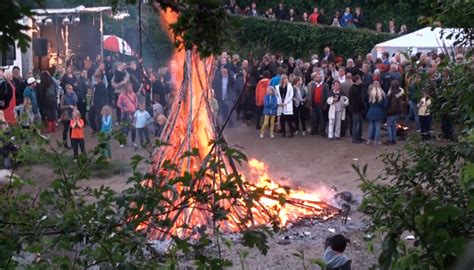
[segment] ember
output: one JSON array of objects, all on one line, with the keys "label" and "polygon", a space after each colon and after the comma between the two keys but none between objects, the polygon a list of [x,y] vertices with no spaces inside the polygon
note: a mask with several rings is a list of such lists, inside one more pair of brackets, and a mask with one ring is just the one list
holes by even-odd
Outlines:
[{"label": "ember", "polygon": [[[210,158],[223,161],[224,166],[212,175],[205,174],[198,178],[193,178],[191,184],[185,186],[180,182],[174,184],[174,191],[163,195],[170,199],[160,208],[167,210],[166,214],[158,213],[150,213],[150,221],[142,224],[138,229],[145,229],[150,239],[167,239],[171,235],[182,237],[190,236],[201,230],[216,226],[210,215],[211,202],[186,201],[186,197],[177,197],[175,193],[217,190],[215,189],[239,173],[232,159],[225,155],[219,145],[213,146],[209,143],[217,138],[218,130],[218,124],[210,105],[212,93],[208,83],[213,72],[213,59],[200,59],[196,52],[182,50],[175,52],[173,60],[178,67],[184,67],[184,71],[178,68],[175,74],[177,82],[182,82],[180,88],[175,90],[173,104],[168,120],[160,139],[167,144],[156,149],[153,158],[153,164],[149,169],[150,174],[164,176],[169,180],[187,173],[191,174],[208,165]],[[228,232],[239,231],[253,226],[269,224],[275,217],[280,221],[280,225],[284,225],[302,218],[315,218],[328,219],[339,213],[339,209],[323,202],[317,193],[308,193],[302,190],[291,190],[271,181],[267,166],[263,162],[253,159],[249,161],[249,170],[248,181],[239,182],[239,191],[245,199],[250,192],[257,190],[264,190],[263,195],[249,208],[247,203],[244,199],[238,200],[219,201],[219,206],[228,211],[228,219],[221,221],[218,225],[221,231]],[[160,12],[166,26],[176,20],[177,14],[168,12]],[[155,228],[152,224],[166,220],[172,221],[170,227],[164,230]],[[176,171],[165,171],[162,166],[169,161],[176,165]],[[181,158],[184,154],[192,151],[199,148],[199,154]],[[150,187],[157,183],[150,180],[145,180],[144,184]]]}]

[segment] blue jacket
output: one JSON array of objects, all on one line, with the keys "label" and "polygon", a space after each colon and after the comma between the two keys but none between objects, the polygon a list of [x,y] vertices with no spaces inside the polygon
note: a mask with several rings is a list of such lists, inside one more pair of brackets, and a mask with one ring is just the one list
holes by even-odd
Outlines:
[{"label": "blue jacket", "polygon": [[277,106],[278,106],[277,102],[277,98],[275,95],[271,95],[267,94],[264,98],[264,107],[263,114],[266,115],[276,115],[277,113]]},{"label": "blue jacket", "polygon": [[281,76],[279,75],[277,75],[273,77],[270,82],[270,86],[273,86],[274,87],[280,84]]},{"label": "blue jacket", "polygon": [[369,103],[369,108],[367,114],[367,118],[368,120],[377,121],[382,121],[385,117],[385,109],[387,106],[387,99],[385,96],[382,101],[374,103]]},{"label": "blue jacket", "polygon": [[38,102],[37,97],[36,91],[29,86],[27,86],[24,91],[23,96],[24,98],[27,97],[31,100],[32,108],[32,112],[35,114],[39,112]]},{"label": "blue jacket", "polygon": [[345,28],[346,27],[348,26],[348,22],[353,19],[353,17],[351,13],[347,14],[344,12],[342,16],[340,21],[341,27]]}]

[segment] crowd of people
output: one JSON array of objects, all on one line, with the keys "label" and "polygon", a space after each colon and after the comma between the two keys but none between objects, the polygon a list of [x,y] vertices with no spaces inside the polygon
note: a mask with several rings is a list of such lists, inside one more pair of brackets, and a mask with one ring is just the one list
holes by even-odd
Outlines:
[{"label": "crowd of people", "polygon": [[[62,125],[62,134],[63,146],[68,149],[72,148],[75,160],[80,152],[85,153],[85,137],[84,130],[87,125],[92,129],[92,135],[102,132],[106,138],[105,148],[102,154],[108,161],[112,160],[110,142],[114,125],[120,125],[120,130],[127,138],[130,133],[131,144],[136,150],[139,146],[136,141],[137,133],[139,144],[144,147],[151,143],[148,127],[154,127],[155,138],[159,136],[166,122],[165,112],[169,109],[168,95],[171,91],[170,73],[165,74],[169,81],[165,82],[164,77],[150,69],[142,71],[134,60],[128,62],[120,61],[118,55],[103,57],[99,55],[85,70],[74,70],[72,65],[66,66],[59,65],[55,67],[54,72],[42,71],[36,77],[29,73],[26,79],[22,78],[19,67],[14,67],[10,73],[6,73],[0,68],[0,109],[4,116],[3,122],[9,125],[18,124],[24,128],[31,128],[41,123],[44,128],[40,131],[44,135],[55,133],[58,126]],[[114,109],[117,117],[112,117]],[[119,146],[126,147],[126,143]]]},{"label": "crowd of people", "polygon": [[265,10],[258,9],[256,2],[252,2],[250,6],[242,8],[238,6],[235,0],[231,0],[225,7],[228,12],[233,14],[237,14],[255,17],[264,17],[264,18],[306,23],[314,25],[327,25],[351,29],[362,28],[371,28],[370,25],[373,24],[374,30],[378,32],[385,32],[403,34],[407,34],[407,26],[403,24],[397,29],[394,18],[389,20],[388,24],[384,27],[382,22],[368,23],[365,21],[361,7],[356,7],[353,9],[350,7],[346,7],[342,10],[335,11],[333,15],[326,15],[324,8],[318,7],[315,6],[312,11],[301,11],[298,13],[295,8],[291,7],[287,8],[283,2],[280,2],[276,8],[269,8]]},{"label": "crowd of people", "polygon": [[[407,60],[399,53],[391,56],[387,53],[383,53],[381,58],[374,59],[372,54],[347,59],[344,64],[340,57],[335,57],[330,48],[326,47],[322,56],[312,55],[308,62],[298,59],[267,54],[259,60],[240,60],[239,55],[229,55],[225,52],[219,56],[219,67],[214,77],[213,87],[221,121],[226,118],[236,98],[238,98],[236,112],[229,122],[230,127],[239,119],[244,127],[253,119],[262,139],[267,132],[272,139],[278,131],[284,138],[308,134],[327,137],[331,140],[338,140],[350,134],[353,143],[358,143],[394,145],[397,141],[397,133],[405,133],[412,119],[415,123],[414,128],[425,139],[429,139],[432,123],[430,90],[441,83],[446,74],[438,72],[437,67],[447,56],[441,53],[418,53]],[[448,139],[452,138],[452,126],[449,121],[442,121],[442,134]],[[364,121],[368,122],[368,126],[366,139],[362,138]],[[381,132],[384,127],[387,131],[387,140],[382,143]],[[464,55],[458,54],[455,61],[463,61]],[[429,78],[428,82],[423,79],[426,74]]]},{"label": "crowd of people", "polygon": [[[384,126],[387,131],[386,145],[396,144],[400,124],[407,125],[413,118],[415,129],[426,139],[430,138],[432,117],[430,110],[431,100],[427,85],[421,83],[423,74],[429,74],[430,84],[439,84],[447,74],[440,74],[436,67],[447,55],[433,53],[418,53],[407,60],[400,54],[383,53],[381,58],[374,59],[371,54],[349,58],[345,62],[327,46],[321,56],[313,55],[308,59],[298,59],[268,54],[259,59],[242,59],[236,54],[231,56],[225,52],[218,56],[216,71],[210,85],[213,92],[212,108],[221,125],[230,114],[228,126],[233,127],[239,120],[244,127],[253,122],[261,138],[265,137],[267,132],[272,139],[278,131],[284,137],[309,134],[337,140],[350,134],[353,143],[381,144],[381,130]],[[109,161],[111,157],[110,138],[116,125],[126,137],[131,136],[131,145],[136,149],[151,143],[149,126],[155,137],[159,137],[166,123],[167,115],[173,100],[173,90],[177,84],[173,71],[177,68],[172,63],[165,74],[149,69],[141,70],[135,61],[121,61],[117,55],[103,57],[99,55],[85,70],[74,70],[72,66],[58,65],[53,72],[43,71],[36,77],[29,73],[28,78],[23,79],[19,68],[15,66],[10,74],[0,69],[0,109],[5,123],[12,125],[17,123],[26,129],[41,122],[44,127],[42,134],[55,133],[58,126],[62,125],[63,146],[68,149],[72,147],[75,159],[85,148],[84,127],[90,127],[93,135],[101,132],[105,134],[106,146],[103,155]],[[452,126],[445,120],[440,128],[447,139],[452,138]],[[367,139],[363,139],[363,121],[368,122]],[[465,60],[459,53],[456,57],[457,62]],[[119,146],[125,147],[127,142]]]}]

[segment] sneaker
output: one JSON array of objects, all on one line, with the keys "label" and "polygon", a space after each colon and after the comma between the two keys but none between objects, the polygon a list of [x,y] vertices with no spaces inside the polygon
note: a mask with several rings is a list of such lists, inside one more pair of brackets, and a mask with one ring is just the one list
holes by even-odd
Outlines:
[{"label": "sneaker", "polygon": [[133,143],[134,148],[138,148],[138,144],[137,143]]},{"label": "sneaker", "polygon": [[260,134],[260,138],[264,138],[264,135],[262,134]]},{"label": "sneaker", "polygon": [[274,134],[270,134],[270,138],[274,138]]},{"label": "sneaker", "polygon": [[380,145],[383,144],[379,141],[374,141],[374,145]]},{"label": "sneaker", "polygon": [[296,137],[298,135],[298,131],[295,131],[294,134]]},{"label": "sneaker", "polygon": [[122,144],[121,143],[120,148],[124,148],[125,146],[126,145]]},{"label": "sneaker", "polygon": [[306,132],[304,130],[302,133],[302,136],[306,136]]},{"label": "sneaker", "polygon": [[371,141],[369,140],[367,140],[367,145],[370,145],[371,143]]}]

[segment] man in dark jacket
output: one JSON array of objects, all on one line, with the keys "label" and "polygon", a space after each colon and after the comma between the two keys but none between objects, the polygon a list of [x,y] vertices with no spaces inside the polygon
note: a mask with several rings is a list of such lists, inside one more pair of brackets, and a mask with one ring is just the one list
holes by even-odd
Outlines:
[{"label": "man in dark jacket", "polygon": [[382,74],[382,78],[381,85],[385,93],[388,93],[389,89],[390,89],[391,83],[393,80],[397,80],[400,86],[402,86],[403,81],[401,73],[398,70],[398,65],[396,64],[392,64],[391,63],[389,72],[386,72]]},{"label": "man in dark jacket", "polygon": [[389,105],[386,113],[387,119],[387,126],[388,140],[383,144],[387,145],[391,145],[396,144],[397,128],[397,119],[401,113],[402,99],[404,92],[399,83],[398,80],[393,80],[391,83],[390,88],[387,95]]},{"label": "man in dark jacket", "polygon": [[[212,85],[215,92],[215,97],[218,101],[221,120],[222,124],[224,122],[232,107],[234,103],[237,96],[235,89],[235,80],[232,75],[231,77],[228,71],[225,67],[221,67],[220,73],[217,72]],[[232,115],[229,120],[229,127],[233,126],[233,119]]]},{"label": "man in dark jacket", "polygon": [[364,102],[362,96],[362,82],[359,75],[355,75],[352,77],[353,83],[349,91],[349,111],[352,116],[352,143],[363,143],[362,136],[362,123],[364,107]]},{"label": "man in dark jacket", "polygon": [[282,2],[280,2],[277,8],[275,13],[276,17],[276,19],[281,20],[288,20],[289,16],[288,17],[288,12],[284,6]]},{"label": "man in dark jacket", "polygon": [[325,117],[324,110],[326,109],[327,105],[326,101],[328,97],[329,89],[328,85],[322,81],[321,75],[318,71],[312,74],[312,82],[309,83],[308,88],[309,94],[308,103],[311,109],[311,118],[312,124],[311,131],[311,135],[318,135],[325,136],[326,123],[327,119]]},{"label": "man in dark jacket", "polygon": [[19,105],[23,103],[23,92],[26,87],[26,80],[24,80],[21,76],[20,69],[18,66],[14,66],[12,70],[13,79],[13,83],[15,87],[15,90],[16,104]]}]

